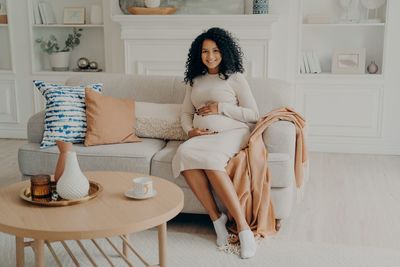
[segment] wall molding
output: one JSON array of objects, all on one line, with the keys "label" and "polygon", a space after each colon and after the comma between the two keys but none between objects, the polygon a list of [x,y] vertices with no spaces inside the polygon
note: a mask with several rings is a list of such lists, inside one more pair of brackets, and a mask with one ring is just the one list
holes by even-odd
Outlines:
[{"label": "wall molding", "polygon": [[383,98],[384,90],[382,84],[368,85],[327,84],[310,84],[308,85],[297,85],[297,105],[302,114],[307,118],[310,131],[310,136],[330,138],[351,138],[355,137],[366,138],[380,138],[382,134],[383,108]]},{"label": "wall molding", "polygon": [[1,129],[0,127],[0,138],[13,139],[27,139],[27,130],[26,128],[20,129]]},{"label": "wall molding", "polygon": [[19,111],[17,96],[15,80],[0,80],[0,122],[2,124],[18,124],[19,122],[18,109]]},{"label": "wall molding", "polygon": [[400,145],[397,143],[375,143],[369,142],[361,144],[351,143],[345,142],[329,143],[325,141],[321,142],[316,142],[309,139],[308,146],[309,151],[314,152],[321,152],[344,153],[370,154],[398,155],[400,155]]}]

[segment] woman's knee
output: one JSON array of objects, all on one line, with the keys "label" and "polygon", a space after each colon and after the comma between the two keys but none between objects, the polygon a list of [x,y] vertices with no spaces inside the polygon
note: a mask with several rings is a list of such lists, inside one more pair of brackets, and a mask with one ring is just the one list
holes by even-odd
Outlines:
[{"label": "woman's knee", "polygon": [[190,178],[190,170],[185,170],[181,172],[181,173],[187,181],[188,178]]}]

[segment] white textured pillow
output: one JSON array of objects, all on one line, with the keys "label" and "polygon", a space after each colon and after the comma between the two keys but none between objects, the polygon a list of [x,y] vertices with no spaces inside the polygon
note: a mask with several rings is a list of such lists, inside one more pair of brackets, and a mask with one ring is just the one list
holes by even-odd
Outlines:
[{"label": "white textured pillow", "polygon": [[163,139],[168,140],[185,140],[188,138],[181,126],[180,118],[181,112],[181,104],[165,104],[142,102],[135,102],[136,128],[135,132],[137,136],[142,137],[146,137]]}]

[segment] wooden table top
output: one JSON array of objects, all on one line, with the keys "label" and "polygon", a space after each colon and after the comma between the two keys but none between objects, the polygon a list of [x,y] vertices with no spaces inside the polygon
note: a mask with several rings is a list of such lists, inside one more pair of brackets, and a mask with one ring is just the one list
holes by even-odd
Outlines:
[{"label": "wooden table top", "polygon": [[21,189],[30,186],[30,181],[24,181],[0,188],[0,231],[18,236],[49,240],[87,239],[112,236],[136,232],[151,228],[166,222],[176,216],[183,209],[184,198],[182,190],[176,185],[162,178],[150,176],[153,180],[153,188],[158,192],[155,197],[144,200],[136,200],[125,197],[124,193],[132,187],[132,178],[142,176],[149,176],[137,173],[115,172],[84,172],[88,179],[100,183],[104,188],[100,195],[93,199],[83,203],[64,207],[53,207],[37,206],[23,200],[18,196]]}]

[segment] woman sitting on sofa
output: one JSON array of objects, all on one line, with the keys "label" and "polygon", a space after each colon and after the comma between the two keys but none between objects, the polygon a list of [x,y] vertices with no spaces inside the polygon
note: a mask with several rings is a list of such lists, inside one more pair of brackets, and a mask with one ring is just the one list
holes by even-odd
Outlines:
[{"label": "woman sitting on sofa", "polygon": [[217,246],[223,246],[227,243],[228,232],[226,228],[227,216],[219,211],[211,191],[212,188],[235,221],[238,230],[241,247],[240,253],[242,258],[249,258],[255,255],[256,247],[254,236],[247,223],[231,180],[225,170],[228,160],[246,145],[250,132],[249,123],[255,123],[259,118],[257,105],[246,80],[243,75],[242,52],[236,41],[229,32],[219,28],[212,28],[197,37],[191,44],[186,65],[185,82],[191,85],[187,89],[182,108],[181,124],[183,128],[188,135],[189,139],[180,145],[172,162],[173,173],[176,178],[181,174],[185,177],[186,182],[209,214],[214,226],[217,236]]}]

